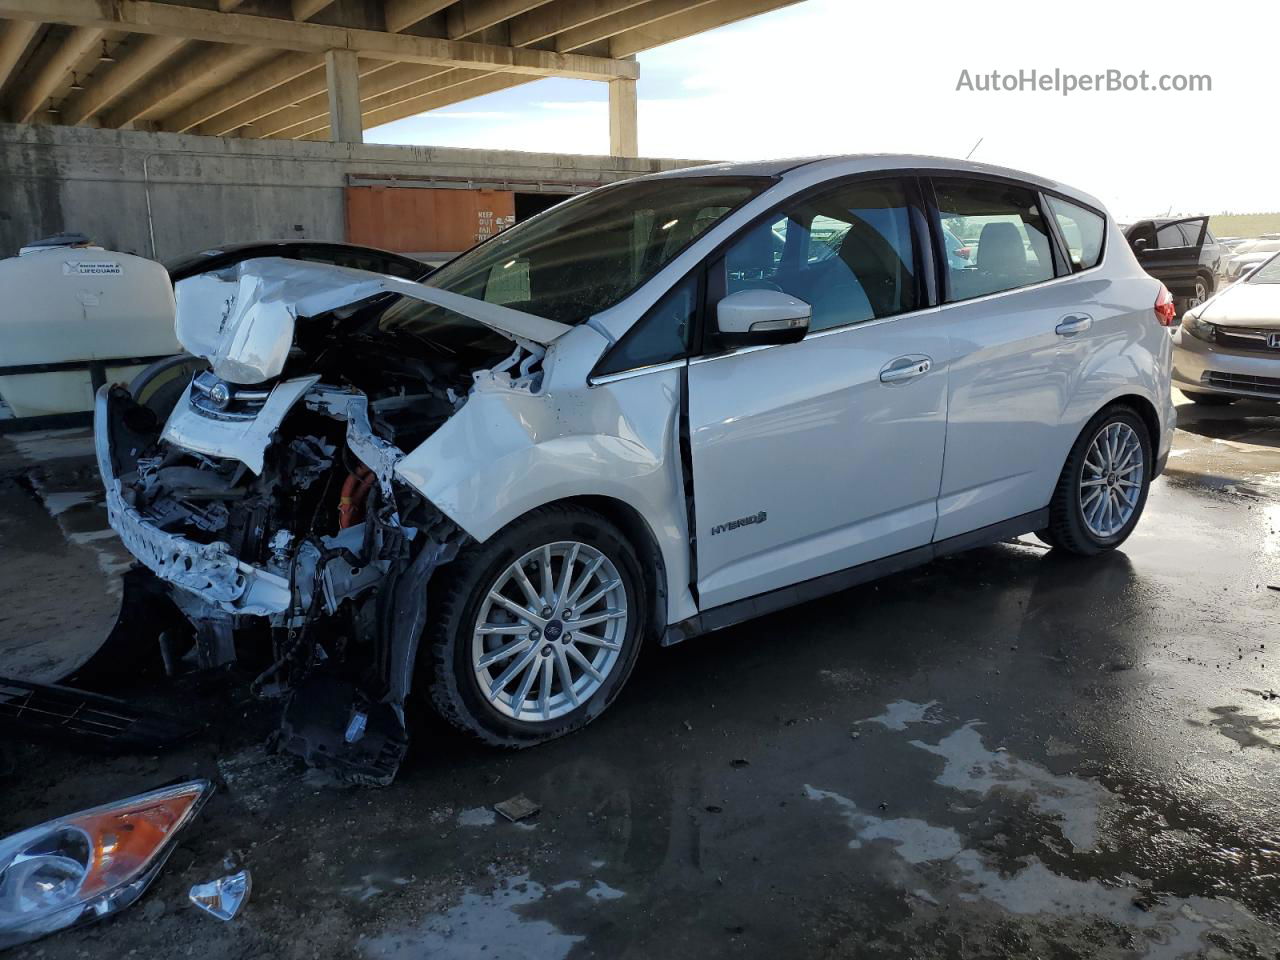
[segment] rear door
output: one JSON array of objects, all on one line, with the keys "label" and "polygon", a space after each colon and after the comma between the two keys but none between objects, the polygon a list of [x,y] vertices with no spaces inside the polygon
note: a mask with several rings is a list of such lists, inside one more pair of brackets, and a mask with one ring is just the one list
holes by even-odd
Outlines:
[{"label": "rear door", "polygon": [[1147,273],[1160,280],[1175,294],[1189,296],[1195,293],[1195,283],[1208,228],[1208,217],[1192,217],[1169,222],[1141,221],[1132,225],[1125,235],[1140,264]]},{"label": "rear door", "polygon": [[688,371],[688,413],[695,507],[697,576],[700,604],[704,610],[928,544],[933,534],[945,436],[949,337],[927,300],[921,275],[928,244],[914,179],[855,180],[793,203],[751,226],[708,271],[708,314],[723,296],[745,289],[779,289],[812,305],[811,330],[801,342],[724,351],[713,343]]},{"label": "rear door", "polygon": [[[953,342],[945,461],[938,506],[937,541],[972,531],[1046,507],[1071,441],[1062,417],[1085,357],[1092,348],[1105,307],[1089,299],[1105,299],[1105,281],[1059,279],[1072,269],[1058,252],[1043,199],[1032,187],[978,176],[933,178],[935,203],[931,213],[938,236],[945,232],[978,238],[975,260],[959,268],[946,261],[941,312]],[[1082,271],[1098,262],[1102,228],[1077,212],[1068,244]]]}]

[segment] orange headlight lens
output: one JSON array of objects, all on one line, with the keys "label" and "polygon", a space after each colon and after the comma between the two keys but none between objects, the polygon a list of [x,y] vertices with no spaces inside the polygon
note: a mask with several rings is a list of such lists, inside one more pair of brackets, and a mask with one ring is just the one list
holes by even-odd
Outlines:
[{"label": "orange headlight lens", "polygon": [[0,840],[0,948],[20,943],[62,928],[119,911],[139,897],[171,851],[173,837],[192,819],[212,791],[211,783],[201,780],[170,787],[52,821]]}]

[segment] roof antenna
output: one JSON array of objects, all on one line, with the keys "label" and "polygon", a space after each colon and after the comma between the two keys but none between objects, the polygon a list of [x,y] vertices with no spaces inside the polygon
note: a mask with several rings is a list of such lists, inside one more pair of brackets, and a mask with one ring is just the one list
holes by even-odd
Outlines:
[{"label": "roof antenna", "polygon": [[971,158],[983,141],[984,137],[979,137],[978,141],[974,145],[964,159],[967,160]]}]

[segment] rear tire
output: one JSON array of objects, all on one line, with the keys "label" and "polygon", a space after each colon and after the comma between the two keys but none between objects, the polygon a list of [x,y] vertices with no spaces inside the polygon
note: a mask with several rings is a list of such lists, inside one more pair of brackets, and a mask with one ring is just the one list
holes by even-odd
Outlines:
[{"label": "rear tire", "polygon": [[[458,729],[488,744],[512,748],[527,747],[581,729],[613,702],[631,673],[648,630],[648,604],[644,579],[635,550],[614,524],[595,511],[572,505],[549,505],[517,519],[482,544],[472,544],[441,571],[432,599],[434,608],[423,641],[431,656],[430,698],[440,715]],[[542,577],[543,557],[549,555],[552,591],[547,591]],[[515,603],[494,601],[494,592]],[[571,580],[565,587],[565,565],[569,566]],[[520,581],[522,572],[535,600]]]},{"label": "rear tire", "polygon": [[1226,395],[1194,392],[1184,390],[1180,391],[1195,404],[1207,406],[1226,406],[1235,403],[1238,398]]},{"label": "rear tire", "polygon": [[1048,536],[1040,538],[1050,545],[1078,555],[1090,556],[1116,548],[1128,538],[1141,516],[1147,497],[1154,460],[1149,433],[1143,419],[1130,406],[1119,405],[1106,408],[1095,415],[1079,436],[1065,463],[1051,502]]}]

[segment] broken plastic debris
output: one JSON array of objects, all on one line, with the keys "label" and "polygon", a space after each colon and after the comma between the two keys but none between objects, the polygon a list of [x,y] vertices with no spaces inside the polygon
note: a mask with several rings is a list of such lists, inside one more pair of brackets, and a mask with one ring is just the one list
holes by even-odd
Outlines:
[{"label": "broken plastic debris", "polygon": [[249,896],[251,888],[251,876],[249,870],[242,870],[208,883],[193,885],[189,892],[189,899],[196,906],[223,921],[229,921],[233,919]]},{"label": "broken plastic debris", "polygon": [[344,739],[346,743],[354,743],[358,741],[363,737],[367,723],[367,714],[363,712],[355,712],[351,717],[344,735]]},{"label": "broken plastic debris", "polygon": [[541,809],[539,804],[521,794],[507,800],[494,805],[494,810],[511,822],[516,822],[536,814]]}]

